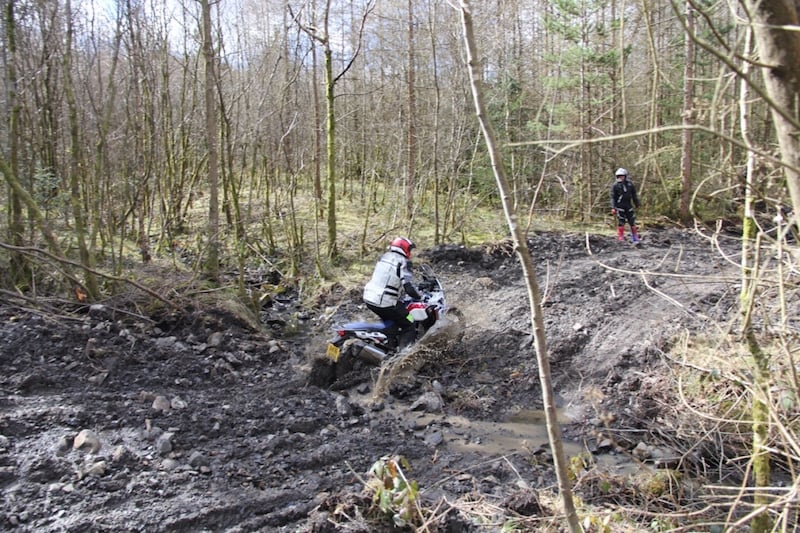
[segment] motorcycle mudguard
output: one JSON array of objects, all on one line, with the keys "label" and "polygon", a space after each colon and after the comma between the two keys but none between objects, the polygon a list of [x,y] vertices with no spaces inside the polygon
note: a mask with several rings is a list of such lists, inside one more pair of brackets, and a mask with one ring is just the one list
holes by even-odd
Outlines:
[{"label": "motorcycle mudguard", "polygon": [[[354,322],[341,325],[335,327],[336,335],[328,344],[340,349],[345,343],[354,339],[359,339],[378,346],[383,346],[388,342],[391,336],[389,330],[392,328],[393,322],[386,320],[380,322]],[[332,347],[331,351],[335,351]],[[336,359],[335,355],[332,359]]]}]

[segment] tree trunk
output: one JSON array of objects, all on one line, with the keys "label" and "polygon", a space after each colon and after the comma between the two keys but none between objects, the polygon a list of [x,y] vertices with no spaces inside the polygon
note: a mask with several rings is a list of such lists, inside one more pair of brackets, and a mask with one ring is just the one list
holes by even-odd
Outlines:
[{"label": "tree trunk", "polygon": [[10,167],[0,155],[0,171],[4,176],[6,181],[10,188],[21,200],[25,204],[28,211],[38,226],[51,254],[61,259],[66,258],[57,238],[44,215],[39,208],[31,195],[23,188],[16,175],[14,175]]},{"label": "tree trunk", "polygon": [[82,189],[87,186],[80,178],[85,178],[82,157],[82,143],[75,92],[72,76],[72,47],[73,25],[71,5],[71,0],[66,0],[65,11],[67,28],[64,55],[64,83],[65,97],[67,104],[70,129],[70,167],[69,174],[71,206],[75,228],[75,235],[78,245],[81,264],[86,267],[84,278],[85,286],[89,294],[85,296],[91,300],[99,298],[99,289],[96,277],[91,271],[94,267],[93,255],[87,244],[87,217]]},{"label": "tree trunk", "polygon": [[416,121],[415,60],[414,37],[414,0],[408,0],[408,55],[407,62],[408,66],[407,81],[407,104],[408,108],[407,125],[407,172],[406,195],[406,219],[410,227],[414,209],[414,194],[417,170],[416,165],[417,140]]},{"label": "tree trunk", "polygon": [[[93,192],[91,196],[93,201],[92,212],[93,216],[92,223],[94,234],[92,241],[92,249],[99,233],[101,244],[99,255],[104,256],[106,252],[106,243],[110,245],[112,262],[114,258],[113,246],[114,226],[108,219],[107,214],[113,211],[113,201],[110,194],[106,197],[107,182],[103,182],[99,177],[106,175],[110,159],[109,146],[109,133],[111,126],[113,112],[117,106],[117,84],[115,80],[119,58],[119,54],[122,37],[122,10],[118,9],[116,18],[111,57],[111,62],[107,77],[106,97],[96,115],[98,123],[97,134],[95,144]],[[98,63],[97,70],[97,77],[99,81],[103,75],[102,67]]]},{"label": "tree trunk", "polygon": [[[8,153],[10,172],[16,177],[19,173],[18,153],[19,145],[19,122],[21,107],[17,99],[16,58],[16,31],[14,11],[15,0],[7,0],[5,16],[6,41],[7,53],[6,65],[7,103],[9,109],[8,120]],[[24,245],[24,235],[25,225],[23,219],[22,201],[13,188],[9,187],[9,241],[18,248]],[[9,267],[11,280],[14,285],[21,288],[28,286],[30,278],[30,269],[27,261],[22,253],[11,251],[10,256]]]},{"label": "tree trunk", "polygon": [[441,218],[440,211],[441,179],[439,173],[439,130],[441,103],[441,92],[439,84],[438,63],[436,49],[436,3],[432,3],[430,7],[430,14],[429,18],[432,64],[433,87],[434,97],[434,112],[432,130],[433,137],[431,171],[433,178],[433,225],[434,237],[433,244],[437,245],[441,243]]},{"label": "tree trunk", "polygon": [[486,142],[507,221],[522,268],[527,287],[540,381],[542,391],[547,428],[561,495],[570,531],[576,533],[581,531],[576,510],[574,505],[571,486],[567,474],[567,463],[556,408],[545,336],[545,328],[539,287],[531,255],[527,245],[526,235],[517,222],[517,216],[512,207],[510,189],[506,176],[500,151],[495,141],[496,137],[493,127],[487,116],[483,98],[470,7],[468,0],[461,0],[460,7],[467,58],[475,108]]},{"label": "tree trunk", "polygon": [[686,1],[686,27],[687,33],[685,38],[683,119],[684,128],[682,132],[681,171],[681,190],[679,210],[679,216],[684,225],[689,226],[691,221],[690,202],[692,192],[692,151],[694,115],[694,103],[693,99],[694,85],[694,42],[693,38],[694,28],[694,13],[690,0]]},{"label": "tree trunk", "polygon": [[[648,109],[646,126],[650,131],[646,138],[647,153],[655,153],[658,149],[658,136],[654,131],[659,125],[659,96],[661,89],[661,73],[662,67],[660,59],[662,57],[657,47],[655,33],[657,24],[655,20],[656,14],[648,0],[641,0],[643,17],[647,33],[648,54],[651,60],[650,71]],[[643,178],[638,184],[639,192],[642,192],[644,179],[649,175],[658,173],[658,164],[648,158],[641,174]],[[623,101],[623,124],[627,125],[627,108]]]},{"label": "tree trunk", "polygon": [[754,20],[753,30],[760,63],[764,65],[763,74],[767,92],[772,99],[771,113],[775,126],[789,192],[792,203],[794,222],[800,226],[800,165],[800,113],[798,107],[798,98],[800,98],[800,32],[796,31],[798,24],[798,14],[794,2],[787,0],[749,0],[747,5]]},{"label": "tree trunk", "polygon": [[[625,32],[626,28],[624,12],[625,12],[625,4],[624,0],[620,9],[618,9],[618,5],[616,0],[612,4],[612,20],[619,20],[619,27],[617,35],[617,51],[619,58],[619,62],[617,66],[618,72],[616,76],[614,76],[612,88],[612,100],[615,109],[614,114],[614,120],[611,125],[612,129],[612,134],[627,131],[627,122],[628,116],[627,111],[625,63],[625,50],[627,42],[625,38]],[[618,16],[621,12],[624,16]]]},{"label": "tree trunk", "polygon": [[204,82],[205,102],[205,132],[208,156],[209,208],[208,235],[208,251],[205,263],[205,273],[211,280],[218,280],[219,275],[219,167],[217,110],[214,93],[216,85],[215,78],[215,61],[211,30],[210,0],[200,0],[202,15],[202,28],[203,54],[205,61],[205,78]]},{"label": "tree trunk", "polygon": [[[747,5],[754,23],[753,30],[760,64],[765,65],[762,70],[767,92],[772,100],[770,108],[776,131],[788,189],[793,206],[795,223],[800,223],[800,152],[798,100],[800,96],[800,34],[796,30],[798,19],[795,3],[784,0],[750,0]],[[742,326],[748,349],[756,366],[756,384],[753,402],[753,467],[754,483],[757,489],[754,496],[754,505],[765,506],[770,503],[770,496],[764,491],[770,486],[770,455],[768,446],[769,416],[766,394],[770,385],[769,354],[763,351],[756,337],[747,311],[756,295],[756,281],[752,280],[746,286],[743,282],[741,304],[745,315]],[[755,225],[750,207],[751,201],[746,201],[743,242],[745,252],[755,234]],[[769,531],[771,527],[771,519],[767,511],[763,511],[751,521],[751,531],[758,533]],[[742,279],[752,278],[752,268],[746,262],[749,258],[743,257]],[[749,185],[747,189],[748,196],[752,189]]]},{"label": "tree trunk", "polygon": [[[753,277],[755,273],[755,241],[757,225],[753,215],[753,189],[754,153],[748,149],[746,167],[742,243],[741,271],[740,310],[742,317],[742,331],[746,346],[757,365],[756,376],[756,390],[763,390],[764,366],[767,362],[765,355],[761,350],[756,338],[748,312],[752,308],[757,282]],[[768,487],[770,480],[770,459],[767,447],[769,413],[767,404],[759,394],[755,394],[752,400],[753,404],[752,411],[753,422],[752,426],[753,470],[756,487]],[[741,134],[746,146],[750,147],[749,130],[749,112],[747,104],[748,84],[743,80],[740,85],[740,114]],[[751,523],[751,530],[755,533],[767,532],[771,527],[768,513],[760,513]],[[768,499],[757,492],[754,497],[754,503],[758,505],[767,505]],[[748,31],[745,47],[745,55],[749,55],[752,32]],[[743,74],[748,74],[749,64],[744,61]]]},{"label": "tree trunk", "polygon": [[[321,145],[322,115],[319,95],[318,72],[318,58],[316,42],[312,38],[311,43],[312,72],[311,75],[312,88],[314,127],[313,131],[314,161],[313,178],[317,217],[321,220],[324,216],[325,212],[325,207],[323,201],[323,194],[321,178],[321,170],[322,154]],[[312,6],[313,12],[316,12],[316,3],[312,1]]]},{"label": "tree trunk", "polygon": [[327,233],[328,243],[327,254],[329,259],[334,259],[338,256],[337,239],[336,198],[336,175],[335,152],[335,105],[334,94],[335,82],[333,78],[332,52],[327,43],[324,52],[325,86],[327,117],[327,152],[327,182],[328,186],[327,209]]}]

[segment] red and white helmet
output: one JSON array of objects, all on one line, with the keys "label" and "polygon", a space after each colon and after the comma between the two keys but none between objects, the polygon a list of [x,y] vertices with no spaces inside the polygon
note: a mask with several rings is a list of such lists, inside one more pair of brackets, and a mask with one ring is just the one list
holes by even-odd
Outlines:
[{"label": "red and white helmet", "polygon": [[409,239],[404,237],[396,237],[390,244],[389,250],[400,253],[410,260],[411,252],[415,247],[414,243]]}]

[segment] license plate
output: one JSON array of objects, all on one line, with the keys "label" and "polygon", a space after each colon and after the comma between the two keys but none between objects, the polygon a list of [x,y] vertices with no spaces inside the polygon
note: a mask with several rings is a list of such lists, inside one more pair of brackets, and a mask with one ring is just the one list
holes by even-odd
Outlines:
[{"label": "license plate", "polygon": [[326,354],[328,358],[337,363],[340,355],[340,348],[332,343],[328,343],[327,348]]}]

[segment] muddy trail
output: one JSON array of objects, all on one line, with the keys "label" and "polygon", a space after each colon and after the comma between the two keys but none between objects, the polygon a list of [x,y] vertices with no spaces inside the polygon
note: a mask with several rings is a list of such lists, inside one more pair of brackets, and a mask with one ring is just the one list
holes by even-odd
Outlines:
[{"label": "muddy trail", "polygon": [[[0,304],[0,484],[3,494],[0,529],[37,532],[144,531],[403,531],[373,504],[369,470],[382,458],[404,457],[404,475],[418,483],[421,506],[434,510],[425,526],[430,531],[495,531],[509,518],[543,528],[563,525],[553,504],[556,487],[541,411],[541,398],[525,283],[509,242],[473,248],[445,246],[421,252],[415,260],[429,263],[441,278],[459,321],[458,334],[420,357],[413,370],[389,382],[380,396],[373,393],[378,370],[366,370],[352,383],[334,390],[309,383],[309,371],[323,352],[333,323],[371,316],[360,303],[360,287],[335,286],[310,307],[289,292],[272,299],[261,315],[266,328],[256,331],[227,311],[203,308],[149,316],[137,308],[41,304],[35,308],[17,300]],[[544,298],[549,353],[568,455],[587,453],[617,469],[631,469],[630,449],[659,444],[647,441],[657,417],[669,366],[666,354],[681,332],[706,329],[727,321],[736,305],[736,239],[713,241],[687,230],[648,231],[643,246],[635,247],[607,236],[543,233],[529,240]],[[610,429],[626,434],[627,442],[607,441]]]}]

